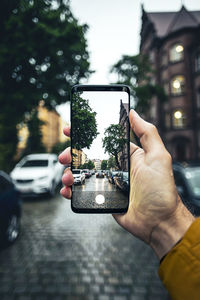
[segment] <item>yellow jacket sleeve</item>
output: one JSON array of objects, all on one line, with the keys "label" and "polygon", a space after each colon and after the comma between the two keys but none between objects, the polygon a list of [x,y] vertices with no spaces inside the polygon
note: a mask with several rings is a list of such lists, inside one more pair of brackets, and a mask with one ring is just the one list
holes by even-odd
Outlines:
[{"label": "yellow jacket sleeve", "polygon": [[163,283],[167,289],[173,300],[200,300],[200,217],[193,222],[193,223],[185,234],[183,238],[167,255],[162,262],[159,269],[159,275]]}]

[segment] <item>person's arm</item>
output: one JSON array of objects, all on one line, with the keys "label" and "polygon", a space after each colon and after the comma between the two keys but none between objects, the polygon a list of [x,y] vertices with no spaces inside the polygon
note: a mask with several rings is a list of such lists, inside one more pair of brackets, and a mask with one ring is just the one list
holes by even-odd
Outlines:
[{"label": "person's arm", "polygon": [[193,216],[183,204],[177,192],[174,180],[172,168],[172,161],[171,156],[166,149],[161,139],[155,126],[143,120],[135,111],[131,110],[129,116],[131,128],[139,138],[142,146],[142,149],[131,143],[130,156],[130,190],[129,207],[127,213],[123,215],[114,215],[117,222],[131,233],[144,241],[152,247],[159,259],[166,255],[170,250],[183,236],[194,220]]},{"label": "person's arm", "polygon": [[[172,168],[172,160],[170,155],[164,146],[155,126],[143,120],[135,111],[131,110],[129,117],[132,130],[136,133],[140,140],[142,148],[132,143],[130,146],[130,194],[128,212],[122,215],[113,215],[116,221],[130,233],[144,241],[151,246],[160,260],[166,255],[163,264],[173,248],[184,236],[186,232],[195,220],[193,216],[183,204],[177,192],[174,180]],[[67,171],[63,176],[62,180],[65,187],[61,190],[61,194],[67,198],[71,197],[70,187],[73,181],[73,177],[71,171]],[[71,161],[70,151],[68,149],[59,156],[60,162],[65,164]],[[169,276],[167,287],[170,294],[173,289],[173,282]],[[167,266],[161,272],[161,279],[166,278],[164,275],[168,270]],[[183,277],[187,278],[187,271],[183,269]],[[69,136],[69,129],[65,129],[65,133]],[[176,268],[174,264],[173,272],[176,273]]]},{"label": "person's arm", "polygon": [[160,266],[159,271],[159,275],[163,283],[169,292],[173,300],[200,300],[200,217],[194,221],[185,234],[181,241],[177,243],[163,259]]}]

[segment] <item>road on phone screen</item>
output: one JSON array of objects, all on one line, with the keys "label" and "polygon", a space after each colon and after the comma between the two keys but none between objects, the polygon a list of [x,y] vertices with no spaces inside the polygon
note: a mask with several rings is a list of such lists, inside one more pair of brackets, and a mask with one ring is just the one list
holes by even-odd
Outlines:
[{"label": "road on phone screen", "polygon": [[76,214],[71,211],[69,200],[65,199],[57,192],[54,198],[43,197],[23,200],[23,214],[21,222],[21,236],[13,245],[0,251],[0,300],[7,300],[93,300],[163,300],[170,299],[157,274],[159,262],[150,248],[120,227],[111,215],[107,214],[100,215],[88,214]]},{"label": "road on phone screen", "polygon": [[[98,178],[94,175],[89,178],[85,179],[85,183],[81,185],[77,185],[73,187],[75,192],[73,195],[74,206],[77,207],[88,208],[92,208],[96,209],[101,208],[117,208],[122,207],[122,208],[127,206],[127,194],[125,194],[118,189],[117,188],[114,184],[110,183],[106,177],[100,178]],[[95,199],[97,195],[102,195],[105,199],[105,203],[97,202],[99,201]]]}]

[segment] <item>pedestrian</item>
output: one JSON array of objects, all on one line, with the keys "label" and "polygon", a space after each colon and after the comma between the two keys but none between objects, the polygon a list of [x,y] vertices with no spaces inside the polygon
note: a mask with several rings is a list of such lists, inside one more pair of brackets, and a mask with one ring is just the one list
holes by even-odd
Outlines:
[{"label": "pedestrian", "polygon": [[[200,218],[196,219],[183,204],[177,192],[174,180],[172,168],[172,160],[161,139],[155,126],[145,121],[132,109],[129,115],[130,124],[132,129],[141,141],[142,148],[132,143],[130,145],[130,195],[128,211],[124,214],[113,215],[118,224],[135,236],[142,240],[152,247],[160,261],[159,276],[173,299],[182,300],[200,300]],[[69,169],[64,174],[62,179],[64,186],[61,190],[61,194],[67,198],[71,198],[71,186],[73,183],[73,175]],[[71,158],[70,149],[68,148],[59,155],[59,161],[63,164],[71,163]],[[64,132],[68,137],[70,134],[70,128],[65,128]]]}]

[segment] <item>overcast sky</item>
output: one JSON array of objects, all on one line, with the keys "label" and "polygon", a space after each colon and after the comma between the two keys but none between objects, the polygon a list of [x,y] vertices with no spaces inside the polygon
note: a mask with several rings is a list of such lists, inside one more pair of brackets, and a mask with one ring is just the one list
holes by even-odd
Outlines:
[{"label": "overcast sky", "polygon": [[96,119],[98,135],[94,140],[90,148],[90,149],[83,148],[84,152],[90,160],[94,159],[98,159],[102,160],[104,159],[108,159],[109,157],[108,153],[105,153],[104,150],[102,140],[104,136],[104,132],[106,128],[107,128],[112,124],[118,124],[120,115],[120,101],[122,100],[123,103],[128,103],[128,92],[121,92],[117,91],[113,92],[96,92],[90,91],[92,92],[83,92],[81,95],[82,98],[89,101],[89,104],[93,111],[97,113],[96,115]]},{"label": "overcast sky", "polygon": [[[109,68],[115,63],[125,54],[132,55],[138,54],[139,49],[141,22],[141,3],[143,3],[144,8],[147,12],[158,11],[178,11],[183,3],[188,10],[200,10],[200,0],[169,0],[165,1],[155,0],[145,0],[142,2],[138,0],[71,0],[71,8],[74,15],[79,21],[80,24],[89,24],[89,29],[86,36],[88,41],[88,48],[90,55],[91,69],[96,71],[89,79],[88,83],[93,84],[108,84],[113,81],[111,76],[109,76]],[[61,106],[58,110],[59,112],[65,120],[69,119],[69,109],[65,106]]]},{"label": "overcast sky", "polygon": [[141,24],[141,3],[143,3],[145,11],[178,11],[183,3],[188,10],[200,10],[200,0],[169,0],[165,1],[155,0],[146,0],[142,1],[136,0],[71,0],[71,5],[72,11],[81,24],[86,23],[90,26],[87,34],[88,44],[88,49],[90,53],[91,69],[96,70],[96,73],[91,76],[89,80],[90,84],[107,83],[113,81],[109,77],[109,70],[112,65],[120,59],[123,54],[136,55],[139,51],[140,34]]}]

